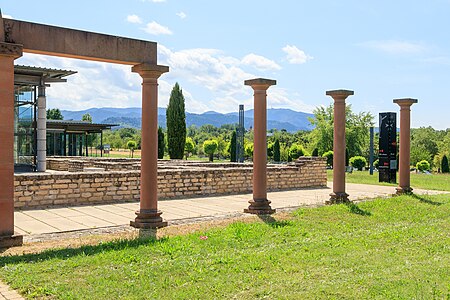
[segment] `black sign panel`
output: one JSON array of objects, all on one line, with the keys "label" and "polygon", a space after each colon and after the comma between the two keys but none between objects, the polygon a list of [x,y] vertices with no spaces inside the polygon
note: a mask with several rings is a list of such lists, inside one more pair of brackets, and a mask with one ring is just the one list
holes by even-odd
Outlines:
[{"label": "black sign panel", "polygon": [[379,182],[385,182],[396,183],[397,159],[397,149],[396,126],[396,113],[390,112],[386,113],[379,113],[379,151],[378,155],[379,159]]}]

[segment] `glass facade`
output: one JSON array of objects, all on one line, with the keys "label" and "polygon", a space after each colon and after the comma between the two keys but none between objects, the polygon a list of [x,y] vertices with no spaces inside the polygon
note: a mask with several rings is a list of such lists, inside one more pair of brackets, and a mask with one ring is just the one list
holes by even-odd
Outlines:
[{"label": "glass facade", "polygon": [[32,86],[22,86],[15,86],[15,109],[14,132],[14,164],[16,170],[29,171],[34,171],[36,164],[36,121],[36,89]]}]

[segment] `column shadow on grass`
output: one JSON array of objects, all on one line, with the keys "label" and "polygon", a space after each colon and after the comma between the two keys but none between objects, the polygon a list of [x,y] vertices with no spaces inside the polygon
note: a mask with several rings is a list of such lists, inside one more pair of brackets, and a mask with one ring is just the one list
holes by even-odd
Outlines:
[{"label": "column shadow on grass", "polygon": [[[53,259],[68,259],[75,256],[83,255],[87,256],[109,251],[121,250],[127,248],[135,248],[143,245],[154,244],[160,242],[164,242],[167,238],[161,238],[157,240],[153,238],[136,238],[136,239],[113,241],[97,245],[89,245],[81,246],[77,248],[55,249],[46,250],[40,253],[27,254],[21,255],[6,256],[0,257],[0,266],[7,264],[27,263]],[[0,249],[0,253],[5,250],[7,249]]]},{"label": "column shadow on grass", "polygon": [[270,215],[258,215],[258,216],[264,223],[273,228],[280,228],[288,226],[292,226],[292,222],[288,220],[277,220],[273,217]]},{"label": "column shadow on grass", "polygon": [[445,204],[441,202],[436,202],[426,198],[420,195],[415,194],[411,194],[410,196],[415,199],[419,200],[420,202],[432,205],[439,206]]},{"label": "column shadow on grass", "polygon": [[350,213],[357,214],[363,216],[371,216],[372,214],[368,211],[366,211],[357,206],[358,205],[352,202],[348,202],[344,204],[349,208]]}]

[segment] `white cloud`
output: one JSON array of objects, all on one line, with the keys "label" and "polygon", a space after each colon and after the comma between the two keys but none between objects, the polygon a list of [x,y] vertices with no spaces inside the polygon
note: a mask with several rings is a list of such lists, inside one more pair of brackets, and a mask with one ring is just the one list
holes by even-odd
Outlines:
[{"label": "white cloud", "polygon": [[279,70],[282,68],[275,62],[265,57],[251,53],[247,55],[242,59],[242,64],[251,66],[258,70],[262,71]]},{"label": "white cloud", "polygon": [[390,54],[418,54],[423,52],[427,49],[425,46],[419,43],[415,43],[411,42],[394,40],[383,40],[379,41],[370,41],[360,44],[363,46],[383,52]]},{"label": "white cloud", "polygon": [[31,54],[26,54],[15,62],[18,64],[78,71],[78,73],[67,77],[67,83],[54,83],[46,89],[47,95],[47,107],[54,108],[73,110],[81,110],[94,107],[141,107],[141,79],[139,75],[131,72],[130,66],[104,63],[73,59]]},{"label": "white cloud", "polygon": [[286,60],[287,59],[289,63],[294,64],[301,64],[305,63],[309,60],[313,59],[313,57],[308,55],[302,50],[298,49],[296,46],[287,45],[281,49],[287,54]]},{"label": "white cloud", "polygon": [[143,30],[150,34],[155,35],[159,35],[163,34],[167,35],[171,35],[173,34],[171,30],[167,27],[160,24],[154,21],[151,21],[153,22],[147,24],[145,28],[143,28]]},{"label": "white cloud", "polygon": [[141,24],[143,23],[141,18],[139,16],[132,14],[134,15],[128,15],[126,19],[128,22],[136,24]]},{"label": "white cloud", "polygon": [[186,18],[188,16],[183,12],[182,11],[175,14],[182,19]]}]

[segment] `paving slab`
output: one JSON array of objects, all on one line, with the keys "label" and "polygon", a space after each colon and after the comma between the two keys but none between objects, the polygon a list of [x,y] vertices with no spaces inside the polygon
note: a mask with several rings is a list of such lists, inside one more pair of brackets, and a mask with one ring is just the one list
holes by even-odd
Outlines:
[{"label": "paving slab", "polygon": [[[25,235],[33,235],[85,229],[94,229],[128,225],[135,217],[135,211],[139,209],[139,202],[122,203],[45,209],[17,211],[15,213],[15,230],[19,233]],[[246,194],[189,198],[183,199],[163,200],[159,201],[159,208],[163,213],[163,218],[169,222],[187,219],[210,217],[215,218],[224,217],[243,213],[244,209],[248,207],[248,202],[252,197],[251,193]],[[326,187],[320,188],[308,188],[295,190],[268,192],[268,199],[272,201],[271,206],[278,209],[297,207],[308,205],[323,205],[331,192],[332,183],[330,181]],[[395,193],[395,187],[347,183],[346,188],[351,200],[360,200],[365,198],[388,197]],[[444,193],[440,191],[429,191],[415,188],[415,194],[431,194]]]}]

